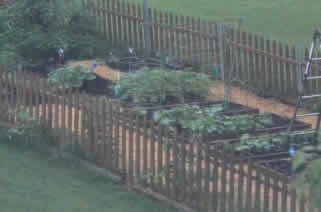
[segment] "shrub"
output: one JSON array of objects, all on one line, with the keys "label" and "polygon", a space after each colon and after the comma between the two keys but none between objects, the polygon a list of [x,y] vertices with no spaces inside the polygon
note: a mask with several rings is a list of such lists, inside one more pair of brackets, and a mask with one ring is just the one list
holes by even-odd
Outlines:
[{"label": "shrub", "polygon": [[96,77],[86,65],[79,65],[75,66],[70,66],[62,68],[60,68],[49,73],[48,78],[48,80],[53,82],[54,84],[54,89],[57,89],[56,84],[60,89],[63,87],[63,83],[66,89],[71,88],[78,88],[82,87],[85,81],[88,80],[94,80]]},{"label": "shrub", "polygon": [[31,116],[30,116],[28,112],[23,112],[23,106],[18,113],[14,110],[10,110],[9,113],[16,114],[16,122],[15,127],[8,129],[7,133],[7,137],[9,141],[14,142],[18,144],[21,144],[31,146],[45,146],[54,144],[54,141],[50,131],[48,127],[47,127],[38,120]]},{"label": "shrub", "polygon": [[138,71],[129,73],[121,77],[119,82],[120,86],[120,97],[123,99],[131,99],[135,103],[153,103],[151,104],[164,103],[170,99],[174,99],[182,102],[183,98],[187,96],[191,96],[205,98],[208,96],[208,90],[211,83],[207,75],[193,72],[172,71],[159,69],[154,69],[144,68]]}]

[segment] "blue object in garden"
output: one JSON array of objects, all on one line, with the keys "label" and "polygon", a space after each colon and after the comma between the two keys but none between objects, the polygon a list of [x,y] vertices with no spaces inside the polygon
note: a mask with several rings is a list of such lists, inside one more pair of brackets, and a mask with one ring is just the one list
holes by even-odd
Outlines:
[{"label": "blue object in garden", "polygon": [[115,95],[118,96],[120,95],[120,84],[118,83],[115,87]]},{"label": "blue object in garden", "polygon": [[219,69],[218,65],[214,65],[215,71],[216,76],[215,77],[217,81],[219,77]]},{"label": "blue object in garden", "polygon": [[95,59],[92,66],[93,70],[95,70],[97,66],[97,63]]},{"label": "blue object in garden", "polygon": [[293,146],[290,146],[289,152],[292,156],[295,152],[295,150]]}]

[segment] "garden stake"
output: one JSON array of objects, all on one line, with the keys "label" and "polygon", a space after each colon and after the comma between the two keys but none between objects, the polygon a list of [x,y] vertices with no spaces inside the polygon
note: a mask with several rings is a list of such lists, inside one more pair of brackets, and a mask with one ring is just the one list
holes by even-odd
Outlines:
[{"label": "garden stake", "polygon": [[64,51],[61,47],[58,51],[58,64],[60,65],[64,64]]}]

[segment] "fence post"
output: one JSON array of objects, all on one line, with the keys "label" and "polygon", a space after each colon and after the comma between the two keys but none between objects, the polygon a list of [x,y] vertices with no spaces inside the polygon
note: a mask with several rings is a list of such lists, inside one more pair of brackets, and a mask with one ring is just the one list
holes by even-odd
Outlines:
[{"label": "fence post", "polygon": [[148,0],[144,0],[144,23],[143,21],[145,40],[145,56],[150,56],[151,52],[151,23],[150,19],[149,14]]}]

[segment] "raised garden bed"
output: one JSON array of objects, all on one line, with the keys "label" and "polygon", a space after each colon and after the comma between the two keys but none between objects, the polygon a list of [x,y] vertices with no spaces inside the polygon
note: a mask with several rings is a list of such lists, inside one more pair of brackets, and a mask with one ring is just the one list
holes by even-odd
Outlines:
[{"label": "raised garden bed", "polygon": [[314,135],[313,131],[308,131],[300,133],[297,135],[292,135],[288,136],[283,130],[283,133],[277,134],[268,134],[262,135],[252,138],[245,138],[246,142],[238,141],[238,143],[234,140],[232,146],[227,146],[222,143],[222,145],[216,145],[211,148],[217,148],[224,149],[224,151],[231,151],[237,154],[244,159],[252,159],[265,166],[281,173],[288,176],[292,176],[291,164],[292,166],[292,160],[290,150],[292,147],[295,152],[305,146],[310,145],[315,143]]},{"label": "raised garden bed", "polygon": [[122,55],[118,55],[114,53],[114,54],[107,57],[105,62],[107,66],[125,73],[138,70],[146,66],[151,68],[160,67],[168,69],[182,70],[186,71],[190,71],[194,69],[195,68],[192,63],[171,57],[165,58],[167,59],[163,59],[160,57],[155,55],[155,54],[151,56],[146,58],[127,55],[126,56]]},{"label": "raised garden bed", "polygon": [[[289,126],[290,122],[290,118],[280,116],[276,114],[269,114],[269,116],[271,116],[273,124],[268,124],[260,123],[261,126],[257,128],[253,128],[244,130],[238,130],[237,132],[230,130],[228,130],[222,134],[213,133],[203,138],[207,141],[213,141],[215,145],[215,140],[221,140],[234,139],[236,140],[232,142],[238,142],[238,140],[241,136],[245,134],[254,135],[268,134],[283,132],[287,130]],[[294,131],[298,131],[307,129],[311,127],[311,125],[301,121],[295,120],[293,124],[292,130]]]}]

